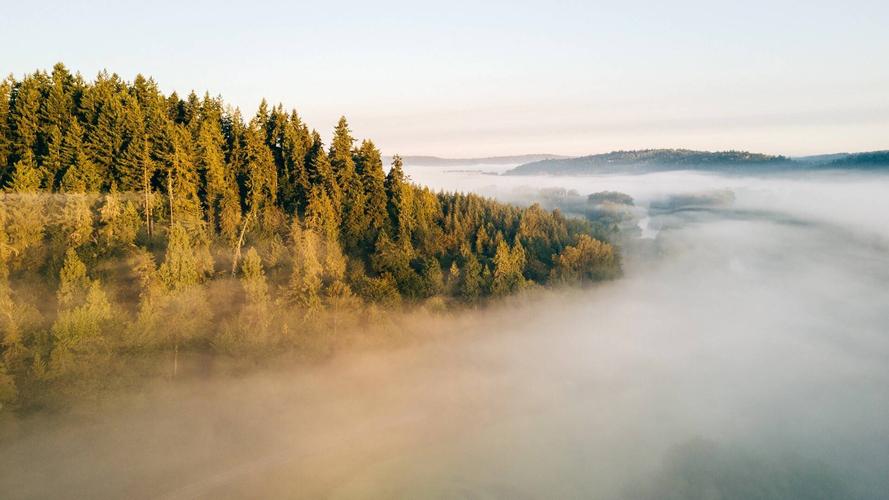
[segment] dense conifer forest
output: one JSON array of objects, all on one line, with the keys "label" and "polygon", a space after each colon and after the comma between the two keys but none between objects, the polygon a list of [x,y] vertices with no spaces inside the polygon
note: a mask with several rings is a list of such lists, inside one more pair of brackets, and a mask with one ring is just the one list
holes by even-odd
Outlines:
[{"label": "dense conifer forest", "polygon": [[54,390],[82,396],[114,382],[112,375],[133,368],[135,359],[169,359],[175,377],[180,352],[222,352],[232,354],[293,347],[314,335],[331,335],[386,311],[417,305],[444,308],[512,294],[528,287],[561,283],[582,283],[615,277],[621,269],[614,247],[591,236],[590,224],[533,206],[522,209],[470,194],[436,192],[410,183],[397,156],[385,170],[379,149],[370,140],[356,141],[343,117],[328,144],[295,113],[263,102],[249,119],[217,97],[164,95],[153,80],[139,75],[130,83],[103,71],[90,83],[58,63],[50,72],[37,71],[18,80],[11,76],[0,82],[0,299],[0,402],[7,408],[24,408]]}]

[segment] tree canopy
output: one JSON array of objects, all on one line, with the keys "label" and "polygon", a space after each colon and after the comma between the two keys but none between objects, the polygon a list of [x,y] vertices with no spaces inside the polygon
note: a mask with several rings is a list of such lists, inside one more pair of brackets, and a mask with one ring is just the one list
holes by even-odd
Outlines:
[{"label": "tree canopy", "polygon": [[[293,112],[263,102],[249,120],[219,97],[161,93],[153,79],[139,75],[131,82],[103,71],[91,83],[59,63],[50,71],[0,81],[0,323],[4,328],[0,350],[0,403],[12,400],[35,381],[83,376],[77,369],[119,352],[146,349],[165,351],[258,342],[299,331],[336,331],[347,319],[346,311],[420,303],[434,298],[455,304],[471,303],[553,283],[591,281],[616,277],[621,266],[612,245],[592,238],[589,224],[537,206],[520,208],[472,194],[437,192],[411,183],[397,154],[387,169],[371,139],[356,140],[345,116],[336,125],[329,146]],[[41,286],[47,289],[40,301],[33,300]],[[221,286],[235,275],[237,286]]]}]

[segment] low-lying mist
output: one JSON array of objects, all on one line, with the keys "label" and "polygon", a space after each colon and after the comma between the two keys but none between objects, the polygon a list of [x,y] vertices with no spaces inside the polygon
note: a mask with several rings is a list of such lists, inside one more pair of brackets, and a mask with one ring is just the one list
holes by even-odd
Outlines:
[{"label": "low-lying mist", "polygon": [[536,201],[542,188],[563,187],[581,197],[602,190],[631,194],[646,230],[623,242],[625,277],[587,290],[538,290],[483,309],[404,317],[402,328],[419,341],[345,353],[325,362],[274,369],[259,367],[245,375],[162,383],[93,412],[33,416],[9,424],[0,439],[0,496],[7,498],[621,498],[883,498],[889,490],[889,200],[889,176],[827,173],[810,178],[721,176],[682,172],[635,176],[534,178],[504,177],[429,167],[408,169],[414,181],[449,190],[471,190],[521,204]]}]

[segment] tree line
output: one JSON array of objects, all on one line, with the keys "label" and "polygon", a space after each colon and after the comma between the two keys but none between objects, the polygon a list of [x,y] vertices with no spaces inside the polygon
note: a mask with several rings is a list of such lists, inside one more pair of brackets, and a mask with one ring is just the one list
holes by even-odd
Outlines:
[{"label": "tree line", "polygon": [[276,346],[298,335],[337,331],[359,311],[373,311],[408,303],[476,303],[486,298],[509,295],[530,286],[589,282],[619,275],[620,261],[612,245],[592,238],[589,224],[535,206],[520,208],[470,194],[435,192],[410,182],[397,155],[387,171],[372,140],[356,141],[345,118],[339,120],[329,145],[294,112],[262,102],[249,120],[219,97],[164,95],[154,80],[140,75],[130,82],[103,71],[91,83],[57,63],[53,70],[0,81],[0,330],[0,402],[10,402],[62,381],[72,387],[98,366],[112,366],[134,352],[172,352],[174,374],[180,349],[210,348],[232,352],[251,346]]}]

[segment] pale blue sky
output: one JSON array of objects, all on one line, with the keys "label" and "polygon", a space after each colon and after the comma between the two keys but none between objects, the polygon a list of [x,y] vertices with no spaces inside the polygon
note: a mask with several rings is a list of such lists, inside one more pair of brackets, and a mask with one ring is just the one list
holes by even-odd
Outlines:
[{"label": "pale blue sky", "polygon": [[385,152],[455,156],[543,152],[580,154],[641,147],[737,148],[772,153],[801,154],[889,148],[889,1],[812,1],[676,2],[660,1],[436,2],[378,1],[370,2],[82,1],[4,2],[0,19],[0,71],[18,75],[61,62],[91,78],[103,67],[130,80],[138,73],[154,76],[165,91],[209,90],[252,114],[261,97],[295,108],[326,136],[341,113],[347,116],[357,137],[372,137]]}]

